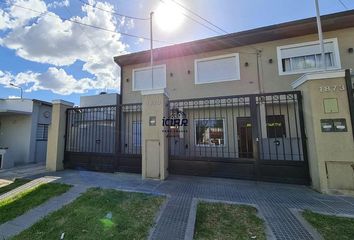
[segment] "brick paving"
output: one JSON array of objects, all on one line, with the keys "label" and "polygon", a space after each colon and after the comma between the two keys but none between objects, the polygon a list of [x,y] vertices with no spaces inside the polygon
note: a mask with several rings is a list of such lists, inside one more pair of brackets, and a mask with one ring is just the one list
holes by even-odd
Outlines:
[{"label": "brick paving", "polygon": [[[293,209],[308,209],[320,212],[334,214],[354,216],[354,198],[350,197],[324,195],[314,191],[305,186],[249,181],[185,176],[170,176],[166,181],[142,180],[140,175],[119,173],[113,174],[81,171],[65,170],[65,171],[53,173],[51,175],[60,177],[58,181],[79,186],[86,187],[95,187],[110,188],[159,194],[165,194],[169,196],[168,201],[156,224],[150,237],[152,239],[185,239],[185,235],[187,227],[192,201],[197,198],[226,201],[256,205],[271,231],[273,236],[277,239],[315,239],[316,237],[307,230],[293,213]],[[43,176],[41,174],[32,177]]]}]

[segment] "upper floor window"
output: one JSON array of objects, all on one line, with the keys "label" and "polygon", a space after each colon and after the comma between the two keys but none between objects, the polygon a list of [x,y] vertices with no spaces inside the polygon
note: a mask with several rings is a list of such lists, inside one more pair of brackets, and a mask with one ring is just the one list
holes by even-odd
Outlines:
[{"label": "upper floor window", "polygon": [[[277,47],[278,62],[279,74],[282,75],[303,73],[320,70],[322,68],[321,64],[322,58],[320,45],[318,41],[309,42],[291,45]],[[340,68],[340,60],[339,55],[338,44],[337,39],[328,39],[324,41],[325,55],[325,64],[327,69],[336,69]]]},{"label": "upper floor window", "polygon": [[138,69],[133,69],[133,91],[151,90],[162,89],[166,88],[166,65],[159,65],[157,66],[153,66],[153,71],[151,71],[151,67],[140,68]]},{"label": "upper floor window", "polygon": [[240,80],[239,53],[234,53],[236,54],[231,54],[213,57],[200,59],[195,60],[195,83],[197,84],[212,83],[225,81]]}]

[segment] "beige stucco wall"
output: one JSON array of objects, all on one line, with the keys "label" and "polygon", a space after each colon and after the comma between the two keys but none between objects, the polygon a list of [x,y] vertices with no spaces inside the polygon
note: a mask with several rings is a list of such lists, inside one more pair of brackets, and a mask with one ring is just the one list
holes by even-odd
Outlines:
[{"label": "beige stucco wall", "polygon": [[48,135],[48,142],[46,160],[46,166],[47,170],[54,171],[62,170],[63,166],[65,142],[66,118],[66,112],[67,108],[73,107],[73,103],[63,101],[59,100],[54,100],[52,110],[52,121],[49,126]]},{"label": "beige stucco wall", "polygon": [[[258,83],[257,70],[257,56],[253,47],[262,50],[259,67],[261,83],[265,92],[272,92],[292,90],[291,83],[303,74],[296,74],[280,76],[278,72],[277,50],[277,46],[281,46],[286,45],[318,40],[318,36],[315,34],[299,37],[268,42],[247,46],[233,48],[193,55],[159,61],[155,61],[154,65],[166,64],[167,90],[170,100],[214,96],[237,95],[253,93],[257,93],[261,90]],[[241,80],[226,82],[203,84],[196,85],[194,82],[194,60],[202,58],[227,54],[229,53],[239,53],[240,59],[240,70]],[[354,27],[337,31],[325,32],[324,39],[337,38],[338,42],[342,69],[354,67],[354,54],[347,53],[348,48],[353,47],[354,31]],[[123,103],[137,103],[141,102],[141,96],[139,91],[137,92],[132,91],[132,69],[149,66],[149,63],[132,65],[123,67],[122,85]],[[245,67],[245,62],[249,63],[249,67]],[[273,59],[273,63],[269,63],[269,59]],[[190,69],[190,74],[187,73]]]},{"label": "beige stucco wall", "polygon": [[[297,88],[303,92],[304,104],[304,116],[308,147],[310,172],[312,180],[312,184],[314,188],[322,192],[354,192],[354,169],[352,165],[354,164],[354,147],[347,95],[347,91],[340,91],[320,92],[320,87],[329,86],[345,86],[345,82],[344,78],[338,78],[311,80],[304,83]],[[339,118],[346,118],[347,132],[321,132],[320,119],[336,119]],[[323,102],[324,98],[338,98],[339,113],[325,113]]]},{"label": "beige stucco wall", "polygon": [[[165,179],[168,175],[168,144],[167,139],[163,130],[167,128],[162,126],[161,119],[167,115],[167,109],[166,105],[168,100],[167,96],[162,93],[161,94],[143,95],[142,112],[142,177],[145,178]],[[149,126],[149,117],[156,117],[156,126]]]}]

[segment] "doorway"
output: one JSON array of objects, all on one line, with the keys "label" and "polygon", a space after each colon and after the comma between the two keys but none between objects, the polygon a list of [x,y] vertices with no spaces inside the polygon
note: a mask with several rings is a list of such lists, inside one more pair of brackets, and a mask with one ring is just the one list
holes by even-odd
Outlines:
[{"label": "doorway", "polygon": [[238,136],[237,134],[238,142],[238,147],[239,157],[242,158],[253,158],[253,151],[252,132],[251,117],[238,117],[237,120],[237,130]]}]

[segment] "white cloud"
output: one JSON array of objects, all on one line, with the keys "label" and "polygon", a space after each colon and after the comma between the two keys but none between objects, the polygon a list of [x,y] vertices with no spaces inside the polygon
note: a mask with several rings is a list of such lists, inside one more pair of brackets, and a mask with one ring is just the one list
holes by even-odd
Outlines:
[{"label": "white cloud", "polygon": [[20,96],[10,95],[9,94],[8,99],[20,99]]},{"label": "white cloud", "polygon": [[123,17],[120,18],[119,22],[120,28],[125,28],[127,30],[133,29],[135,27],[135,23],[133,19],[127,19],[127,18],[123,16]]},{"label": "white cloud", "polygon": [[[17,28],[26,25],[28,21],[41,15],[41,13],[47,11],[47,7],[44,1],[38,0],[13,0],[8,2],[10,4],[6,8],[0,9],[0,30],[11,29]],[[28,8],[35,9],[35,11],[31,11],[23,9],[23,8]],[[21,6],[21,8],[17,6]]]},{"label": "white cloud", "polygon": [[[28,92],[40,90],[49,90],[55,93],[64,95],[68,95],[74,93],[83,93],[91,89],[102,89],[106,87],[102,82],[97,81],[87,78],[76,79],[71,75],[67,74],[65,70],[61,68],[50,67],[46,72],[42,73],[36,73],[31,71],[18,73],[17,75],[13,75],[8,72],[0,72],[0,83],[10,87],[10,82],[24,87],[29,86],[25,91]],[[113,85],[107,86],[109,88],[117,88],[117,86],[114,86],[115,82],[112,82]]]},{"label": "white cloud", "polygon": [[138,38],[138,40],[134,43],[137,45],[142,44],[145,40],[142,38]]},{"label": "white cloud", "polygon": [[0,30],[8,29],[9,28],[11,24],[10,23],[10,18],[9,14],[1,9],[0,10]]},{"label": "white cloud", "polygon": [[[23,73],[23,76],[18,74],[12,78],[24,85],[24,76],[32,79],[26,81],[26,83],[32,82],[34,84],[27,90],[32,91],[43,89],[47,89],[60,94],[70,94],[70,92],[83,92],[88,89],[100,88],[119,89],[119,69],[112,57],[126,52],[127,45],[122,43],[120,39],[120,34],[100,30],[81,25],[65,20],[60,19],[55,13],[51,12],[44,14],[31,15],[31,12],[23,9],[15,11],[15,7],[11,6],[1,14],[9,15],[10,24],[5,16],[0,21],[0,30],[2,25],[8,26],[11,30],[4,38],[0,39],[0,44],[5,47],[14,50],[19,57],[34,62],[50,64],[57,67],[50,67],[46,73],[37,73],[29,72]],[[88,5],[82,5],[83,17],[73,16],[71,20],[115,31],[119,25],[116,19],[111,13],[99,10]],[[60,67],[73,65],[76,61],[80,61],[84,62],[82,70],[86,71],[94,76],[91,80],[87,78],[83,79],[75,80],[73,76],[69,75]],[[28,7],[34,9],[42,9],[43,12],[47,11],[47,7],[43,1],[37,0],[14,0],[19,4],[27,6],[30,2],[35,5]],[[108,3],[90,1],[90,4],[112,11],[114,10],[112,5]],[[127,21],[126,25],[131,26],[134,22]],[[4,81],[0,74],[0,84]],[[30,15],[28,17],[23,16],[26,14]],[[33,19],[29,24],[29,19]],[[70,89],[64,86],[70,86]]]},{"label": "white cloud", "polygon": [[53,8],[64,7],[68,7],[70,4],[69,0],[62,0],[58,1],[55,1],[51,3],[50,2],[47,6],[49,7],[47,8]]}]

